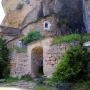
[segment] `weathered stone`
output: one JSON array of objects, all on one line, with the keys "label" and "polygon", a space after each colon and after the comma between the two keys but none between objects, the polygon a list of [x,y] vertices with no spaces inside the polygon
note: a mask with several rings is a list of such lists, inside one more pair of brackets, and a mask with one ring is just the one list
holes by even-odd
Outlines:
[{"label": "weathered stone", "polygon": [[[64,47],[65,45],[64,44],[60,45],[51,45],[52,43],[52,38],[47,38],[49,39],[45,39],[35,43],[31,44],[30,43],[27,47],[28,52],[27,50],[27,54],[23,53],[18,54],[16,53],[12,53],[11,57],[12,57],[11,63],[13,64],[14,62],[16,66],[12,65],[13,67],[11,69],[11,76],[17,77],[16,76],[20,77],[21,76],[29,73],[29,74],[34,76],[35,78],[35,73],[33,71],[34,68],[35,72],[38,71],[38,67],[35,66],[37,65],[35,64],[39,65],[39,61],[40,57],[39,59],[40,56],[33,56],[35,52],[34,52],[32,51],[36,49],[34,48],[41,47],[43,48],[43,53],[42,51],[43,55],[43,71],[44,75],[48,76],[47,77],[51,76],[54,71],[55,67],[56,69],[56,65],[57,65],[59,60],[61,59],[65,52],[65,47]],[[48,41],[48,45],[47,43]],[[31,53],[33,52],[33,54]],[[41,55],[40,53],[39,55]],[[37,70],[35,69],[37,68]]]}]

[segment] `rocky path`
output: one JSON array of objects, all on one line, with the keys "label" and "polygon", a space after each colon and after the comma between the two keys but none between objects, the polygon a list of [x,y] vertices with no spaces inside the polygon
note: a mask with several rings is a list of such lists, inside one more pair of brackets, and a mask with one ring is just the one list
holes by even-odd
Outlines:
[{"label": "rocky path", "polygon": [[[32,90],[36,85],[37,84],[31,81],[26,82],[28,81],[17,81],[19,82],[15,82],[8,84],[0,84],[0,90]],[[8,88],[7,89],[7,87],[8,87]]]}]

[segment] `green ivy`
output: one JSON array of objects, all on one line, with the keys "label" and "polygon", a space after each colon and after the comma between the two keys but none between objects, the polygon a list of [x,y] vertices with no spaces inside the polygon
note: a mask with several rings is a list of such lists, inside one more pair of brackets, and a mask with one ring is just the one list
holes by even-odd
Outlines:
[{"label": "green ivy", "polygon": [[31,31],[26,35],[28,36],[25,36],[22,40],[23,43],[26,44],[30,43],[34,41],[40,40],[42,37],[42,36],[39,31]]}]

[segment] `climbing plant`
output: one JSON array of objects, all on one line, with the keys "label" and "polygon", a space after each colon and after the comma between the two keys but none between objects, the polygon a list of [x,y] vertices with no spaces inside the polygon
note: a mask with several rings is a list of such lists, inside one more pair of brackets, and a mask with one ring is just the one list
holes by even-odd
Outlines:
[{"label": "climbing plant", "polygon": [[0,78],[3,78],[8,76],[9,74],[9,56],[8,58],[9,54],[9,51],[6,45],[6,41],[1,38],[0,39]]}]

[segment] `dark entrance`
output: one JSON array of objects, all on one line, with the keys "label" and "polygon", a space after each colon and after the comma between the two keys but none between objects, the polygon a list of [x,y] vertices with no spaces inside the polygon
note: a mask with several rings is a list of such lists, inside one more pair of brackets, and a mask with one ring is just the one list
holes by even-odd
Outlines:
[{"label": "dark entrance", "polygon": [[32,69],[31,67],[32,71],[32,75],[35,77],[42,76],[43,74],[43,48],[41,47],[36,47],[32,50],[31,55],[31,63]]}]

